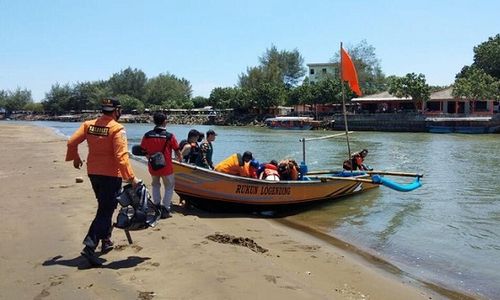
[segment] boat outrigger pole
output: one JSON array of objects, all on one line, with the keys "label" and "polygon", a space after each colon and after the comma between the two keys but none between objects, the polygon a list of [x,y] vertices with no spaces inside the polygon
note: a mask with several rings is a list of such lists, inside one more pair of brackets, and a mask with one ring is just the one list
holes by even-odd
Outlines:
[{"label": "boat outrigger pole", "polygon": [[302,142],[303,159],[300,165],[300,173],[301,179],[308,173],[308,169],[306,163],[306,150],[305,143],[306,141],[319,140],[332,138],[341,136],[346,135],[347,138],[348,134],[353,133],[352,131],[347,133],[347,131],[344,133],[334,134],[332,135],[320,137],[306,139],[306,138],[299,139],[300,142]]}]

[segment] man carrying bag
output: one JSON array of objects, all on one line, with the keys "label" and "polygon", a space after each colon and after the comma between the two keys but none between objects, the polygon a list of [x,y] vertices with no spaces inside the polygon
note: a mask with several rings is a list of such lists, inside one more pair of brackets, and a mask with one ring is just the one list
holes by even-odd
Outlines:
[{"label": "man carrying bag", "polygon": [[[166,130],[166,116],[160,112],[154,114],[153,118],[156,126],[153,130],[147,132],[144,136],[141,142],[141,147],[146,154],[148,161],[148,169],[152,179],[152,196],[154,204],[160,207],[162,219],[170,217],[170,211],[171,201],[174,190],[174,180],[172,160],[172,151],[174,151],[178,161],[182,160],[177,141],[175,135]],[[161,180],[164,185],[164,192],[163,199],[161,196]]]}]

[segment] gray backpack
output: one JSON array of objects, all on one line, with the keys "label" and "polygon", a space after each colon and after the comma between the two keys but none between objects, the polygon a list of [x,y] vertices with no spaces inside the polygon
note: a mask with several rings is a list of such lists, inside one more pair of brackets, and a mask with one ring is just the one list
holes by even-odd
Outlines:
[{"label": "gray backpack", "polygon": [[161,216],[161,212],[152,201],[149,193],[145,185],[141,182],[135,189],[129,184],[125,185],[117,199],[122,207],[117,216],[117,220],[114,227],[129,231],[140,230],[155,226]]}]

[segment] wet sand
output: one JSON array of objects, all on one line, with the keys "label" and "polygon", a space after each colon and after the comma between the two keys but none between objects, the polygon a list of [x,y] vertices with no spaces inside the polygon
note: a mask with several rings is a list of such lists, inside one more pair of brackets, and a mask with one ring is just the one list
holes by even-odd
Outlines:
[{"label": "wet sand", "polygon": [[[177,209],[172,218],[162,220],[155,228],[131,233],[135,244],[129,245],[122,230],[114,230],[113,238],[117,249],[101,257],[107,260],[101,268],[89,269],[86,261],[80,257],[81,242],[95,213],[96,203],[85,169],[75,170],[70,162],[65,162],[66,140],[56,135],[48,128],[0,123],[0,194],[0,209],[2,216],[0,258],[0,299],[320,299],[440,299],[444,297],[412,280],[383,270],[359,255],[318,238],[268,219],[241,216],[205,213],[197,210]],[[133,161],[136,176],[150,182],[145,166]],[[83,183],[76,183],[75,177],[83,177]],[[180,200],[175,195],[174,204]]]}]

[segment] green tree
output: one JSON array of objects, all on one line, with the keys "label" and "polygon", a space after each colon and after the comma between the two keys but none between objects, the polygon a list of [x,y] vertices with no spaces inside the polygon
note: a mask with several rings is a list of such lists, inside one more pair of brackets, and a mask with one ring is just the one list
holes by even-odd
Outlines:
[{"label": "green tree", "polygon": [[499,80],[500,80],[500,34],[497,35],[488,39],[488,41],[482,43],[475,47],[474,48],[474,61],[473,66],[483,70],[487,74]]},{"label": "green tree", "polygon": [[288,94],[287,104],[290,105],[296,105],[312,103],[314,95],[313,94],[314,85],[310,84],[310,82],[306,79],[301,85],[291,89]]},{"label": "green tree", "polygon": [[235,97],[237,97],[238,90],[237,88],[225,87],[217,87],[212,90],[207,102],[207,104],[213,107],[214,108],[223,109],[230,108],[232,102]]},{"label": "green tree", "polygon": [[42,103],[29,102],[31,103],[27,103],[24,107],[23,110],[28,111],[34,112],[39,114],[44,112],[44,109]]},{"label": "green tree", "polygon": [[[353,46],[347,46],[346,49],[353,61],[355,65],[361,90],[362,90],[363,94],[368,95],[384,91],[387,89],[386,77],[382,71],[379,60],[376,55],[374,46],[368,44],[366,40],[364,40]],[[340,54],[337,52],[332,60],[335,63],[337,63],[337,71],[340,60]]]},{"label": "green tree", "polygon": [[[328,78],[313,85],[312,100],[313,104],[321,104],[342,103],[342,87],[341,83],[339,79]],[[350,94],[346,96],[351,96]]]},{"label": "green tree", "polygon": [[281,81],[288,87],[292,87],[297,85],[304,76],[306,72],[304,65],[304,60],[303,58],[297,49],[291,51],[283,50],[279,51],[273,44],[270,49],[267,49],[263,56],[259,58],[262,67],[266,69],[271,69],[275,68],[279,75]]},{"label": "green tree", "polygon": [[131,113],[135,111],[139,113],[143,113],[145,108],[143,102],[135,98],[128,95],[120,95],[116,96],[120,101],[124,113]]},{"label": "green tree", "polygon": [[8,92],[4,90],[0,90],[0,108],[5,108],[6,103],[8,94]]},{"label": "green tree", "polygon": [[270,83],[263,83],[257,88],[249,89],[251,101],[255,106],[257,108],[262,111],[270,107],[275,107],[284,104],[287,97],[286,91],[283,85],[278,85]]},{"label": "green tree", "polygon": [[249,90],[254,89],[258,89],[262,85],[268,83],[279,86],[283,86],[282,76],[278,65],[274,64],[266,67],[262,66],[254,67],[247,68],[247,74],[240,74],[239,78],[239,82],[238,86],[243,89],[247,89]]},{"label": "green tree", "polygon": [[479,100],[500,100],[500,80],[497,80],[478,67],[469,67],[456,79],[454,85],[452,93],[454,97],[469,99],[474,101]]},{"label": "green tree", "polygon": [[297,49],[290,51],[285,50],[279,51],[274,45],[269,49],[267,49],[263,56],[259,58],[260,65],[255,67],[248,67],[246,73],[240,74],[238,86],[244,89],[258,89],[260,85],[269,83],[278,86],[283,85],[288,88],[296,86],[298,84],[305,74],[306,70],[304,66],[304,60]]},{"label": "green tree", "polygon": [[413,102],[415,106],[415,110],[418,111],[418,108],[421,107],[422,103],[430,99],[430,87],[426,82],[425,75],[421,74],[409,73],[403,77],[391,76],[389,80],[389,93],[397,97],[411,97]]},{"label": "green tree", "polygon": [[192,92],[191,85],[188,80],[182,78],[180,79],[169,73],[161,74],[156,77],[149,79],[146,85],[146,90],[145,103],[150,106],[153,105],[161,105],[165,108],[175,108],[192,105],[190,100]]},{"label": "green tree", "polygon": [[107,82],[103,81],[96,81],[92,82],[87,82],[77,83],[73,88],[73,94],[72,101],[74,105],[72,109],[80,111],[81,110],[99,110],[101,107],[102,98],[103,99],[110,96],[113,94]]},{"label": "green tree", "polygon": [[135,98],[143,100],[145,94],[147,78],[144,72],[138,69],[133,69],[129,67],[128,68],[112,75],[108,82],[110,88],[114,96],[115,95],[128,95]]},{"label": "green tree", "polygon": [[4,101],[4,104],[6,111],[10,112],[24,110],[24,108],[27,104],[32,103],[33,103],[31,92],[30,90],[17,88],[15,91],[9,91],[5,94],[7,95]]},{"label": "green tree", "polygon": [[45,99],[42,103],[45,111],[54,115],[63,114],[61,113],[68,112],[73,109],[73,105],[72,101],[73,95],[73,91],[71,87],[67,84],[63,85],[56,84],[51,86],[51,90],[46,94]]},{"label": "green tree", "polygon": [[194,106],[194,108],[202,108],[208,105],[208,98],[201,96],[197,96],[193,98],[192,97],[192,102]]}]

